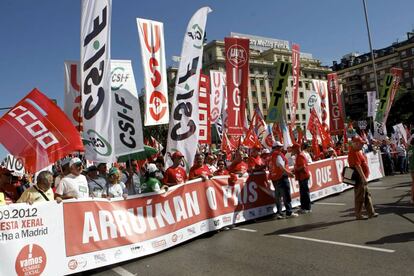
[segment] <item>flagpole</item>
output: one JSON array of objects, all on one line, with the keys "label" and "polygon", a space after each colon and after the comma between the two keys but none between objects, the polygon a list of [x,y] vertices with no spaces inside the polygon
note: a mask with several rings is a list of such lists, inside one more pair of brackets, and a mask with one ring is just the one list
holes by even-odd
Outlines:
[{"label": "flagpole", "polygon": [[376,68],[373,50],[372,47],[371,37],[368,19],[368,14],[365,0],[362,0],[363,2],[365,18],[367,31],[369,44],[371,55],[373,68],[374,74],[375,83],[377,98],[379,98],[379,93],[377,77]]}]

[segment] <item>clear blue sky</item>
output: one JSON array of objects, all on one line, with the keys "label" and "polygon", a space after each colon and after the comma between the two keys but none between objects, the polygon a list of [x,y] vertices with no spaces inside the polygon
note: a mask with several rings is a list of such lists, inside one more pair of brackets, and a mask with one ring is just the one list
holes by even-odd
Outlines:
[{"label": "clear blue sky", "polygon": [[[200,7],[207,6],[212,8],[207,21],[207,40],[221,40],[231,32],[251,34],[281,39],[300,44],[301,51],[312,54],[326,65],[331,65],[333,60],[338,60],[345,54],[356,51],[363,53],[369,51],[362,0],[299,0],[291,1],[267,0],[211,1],[153,0],[149,1],[129,0],[113,0],[111,55],[113,59],[132,59],[138,89],[143,88],[143,76],[135,17],[140,17],[164,22],[167,64],[171,64],[171,55],[180,55],[185,28],[192,14]],[[80,55],[80,0],[0,0],[0,107],[12,106],[16,103],[35,87],[50,97],[57,99],[59,105],[63,106],[64,75],[63,68],[63,60],[78,60]],[[406,32],[414,28],[414,0],[367,0],[373,47],[380,48],[387,46],[398,39],[403,40]],[[0,159],[6,155],[4,148],[0,145]]]}]

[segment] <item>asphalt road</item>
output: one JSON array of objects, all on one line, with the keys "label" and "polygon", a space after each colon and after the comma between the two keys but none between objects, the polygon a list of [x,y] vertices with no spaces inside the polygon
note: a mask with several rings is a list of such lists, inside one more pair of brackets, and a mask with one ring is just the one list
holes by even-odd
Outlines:
[{"label": "asphalt road", "polygon": [[362,221],[355,221],[353,213],[353,190],[315,202],[312,207],[312,213],[289,219],[279,220],[269,217],[240,225],[233,229],[203,236],[154,255],[84,273],[82,275],[114,275],[262,275],[414,275],[414,206],[409,205],[410,183],[410,175],[396,175],[369,184],[375,207],[380,217]]}]

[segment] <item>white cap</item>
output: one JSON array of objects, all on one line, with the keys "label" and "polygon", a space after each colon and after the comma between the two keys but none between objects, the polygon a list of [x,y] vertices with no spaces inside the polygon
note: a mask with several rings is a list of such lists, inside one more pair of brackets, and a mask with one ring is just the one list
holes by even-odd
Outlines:
[{"label": "white cap", "polygon": [[65,157],[67,158],[61,159],[60,164],[62,166],[69,164],[69,163],[71,159],[70,157]]},{"label": "white cap", "polygon": [[270,154],[270,150],[266,148],[261,152],[265,154]]},{"label": "white cap", "polygon": [[277,141],[276,140],[273,144],[273,147],[283,147],[283,144],[281,142]]},{"label": "white cap", "polygon": [[155,164],[151,163],[149,163],[149,165],[148,163],[146,167],[147,171],[147,172],[152,173],[158,170],[157,166]]},{"label": "white cap", "polygon": [[69,163],[69,167],[70,167],[75,164],[79,163],[83,163],[82,162],[79,158],[75,157],[76,158],[72,158]]}]

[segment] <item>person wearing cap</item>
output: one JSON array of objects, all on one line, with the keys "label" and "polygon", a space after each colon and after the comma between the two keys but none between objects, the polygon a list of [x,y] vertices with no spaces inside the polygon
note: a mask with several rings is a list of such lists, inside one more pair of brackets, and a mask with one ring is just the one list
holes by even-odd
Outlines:
[{"label": "person wearing cap", "polygon": [[51,188],[53,181],[53,174],[48,171],[43,171],[38,174],[36,180],[36,184],[27,189],[23,193],[17,201],[17,203],[25,203],[32,204],[36,202],[53,201],[54,199],[54,194]]},{"label": "person wearing cap", "polygon": [[193,179],[201,177],[204,181],[205,180],[213,175],[208,166],[204,164],[204,155],[200,153],[197,153],[195,156],[194,165],[190,168],[189,177],[190,180]]},{"label": "person wearing cap", "polygon": [[372,202],[371,195],[368,190],[367,183],[368,185],[367,179],[369,175],[369,169],[366,156],[362,153],[362,148],[365,142],[360,136],[354,136],[352,139],[352,145],[349,150],[348,156],[348,160],[349,166],[355,170],[355,174],[356,176],[354,190],[355,211],[355,215],[357,220],[362,220],[368,218],[362,214],[362,209],[364,205],[370,219],[379,215],[375,211]]},{"label": "person wearing cap", "polygon": [[171,156],[172,162],[173,160],[173,165],[166,170],[163,181],[163,184],[167,186],[172,186],[186,182],[188,178],[185,169],[180,165],[183,165],[183,160],[184,156],[183,155],[180,151],[175,151]]},{"label": "person wearing cap", "polygon": [[59,183],[56,189],[56,199],[59,203],[62,200],[76,198],[74,199],[85,198],[89,198],[89,189],[86,177],[81,174],[83,165],[81,160],[76,157],[71,159],[69,163],[70,173],[64,177],[62,179]]},{"label": "person wearing cap", "polygon": [[299,216],[293,212],[291,202],[291,195],[289,179],[287,178],[295,176],[289,169],[288,165],[288,161],[282,151],[283,144],[276,140],[273,145],[273,151],[270,164],[270,173],[269,178],[271,179],[275,189],[275,201],[277,209],[276,218],[279,219],[283,219],[282,210],[281,199],[283,198],[284,206],[285,204],[286,217],[294,217]]},{"label": "person wearing cap", "polygon": [[325,154],[325,158],[336,158],[337,156],[335,150],[331,147],[329,147],[326,152]]},{"label": "person wearing cap", "polygon": [[91,197],[95,197],[100,198],[104,192],[107,181],[103,176],[98,175],[98,168],[94,165],[91,166],[87,168],[87,173],[86,178],[87,176],[89,190],[90,194]]},{"label": "person wearing cap", "polygon": [[146,172],[145,172],[142,184],[143,193],[158,192],[163,188],[161,183],[159,179],[157,179],[156,175],[158,170],[157,165],[153,163],[148,163],[146,166]]},{"label": "person wearing cap", "polygon": [[309,184],[310,173],[309,172],[307,157],[306,157],[301,149],[301,145],[296,143],[291,146],[292,154],[296,156],[295,161],[294,167],[294,171],[295,179],[299,182],[300,200],[301,208],[300,213],[311,213],[311,204],[309,188],[308,184]]},{"label": "person wearing cap", "polygon": [[124,197],[124,199],[126,199],[128,194],[126,192],[125,187],[124,189],[125,185],[120,179],[121,179],[121,173],[118,168],[114,167],[111,167],[108,172],[107,177],[108,179],[106,187],[102,195],[103,198],[115,198]]}]

